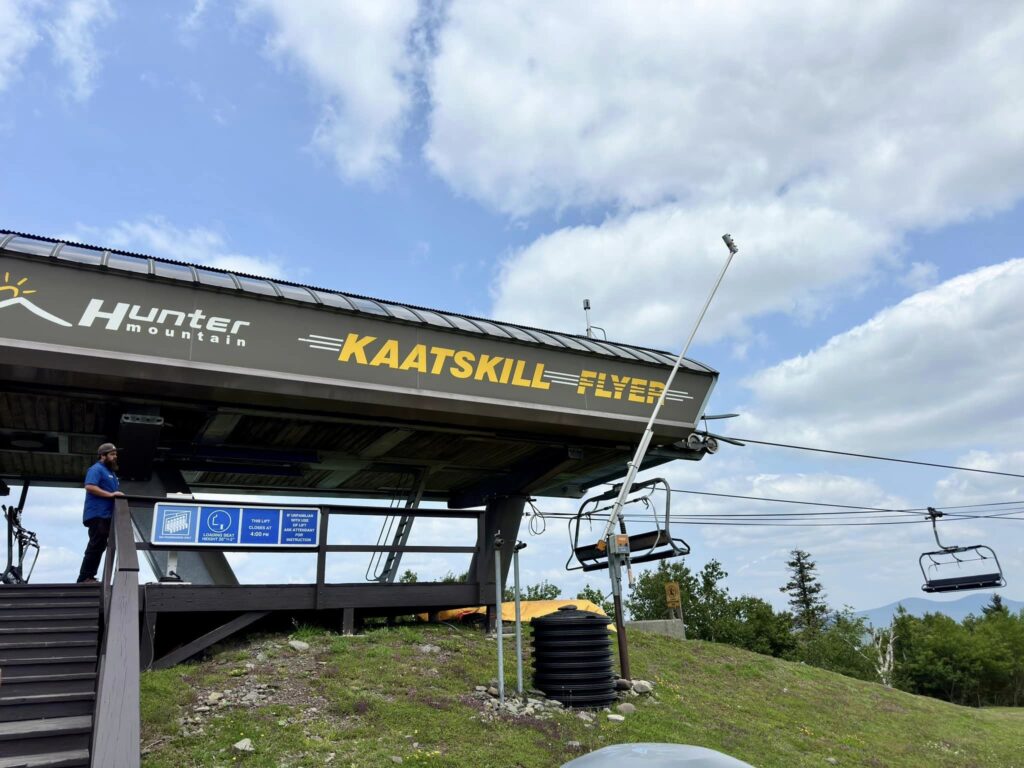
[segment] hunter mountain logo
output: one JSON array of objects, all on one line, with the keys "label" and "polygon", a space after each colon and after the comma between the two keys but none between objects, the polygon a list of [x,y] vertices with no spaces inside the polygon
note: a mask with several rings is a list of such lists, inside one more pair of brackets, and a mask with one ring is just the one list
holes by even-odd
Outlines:
[{"label": "hunter mountain logo", "polygon": [[[29,278],[24,277],[12,281],[11,272],[4,272],[4,280],[0,288],[0,309],[15,306],[21,306],[43,319],[55,324],[65,327],[71,327],[70,323],[36,306],[27,296],[37,293],[34,289],[24,287]],[[11,295],[4,299],[5,294]]]}]

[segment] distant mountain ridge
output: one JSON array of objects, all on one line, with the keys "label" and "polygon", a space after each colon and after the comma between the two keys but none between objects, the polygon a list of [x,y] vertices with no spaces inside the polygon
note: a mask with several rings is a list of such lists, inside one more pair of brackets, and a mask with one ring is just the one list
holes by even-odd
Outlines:
[{"label": "distant mountain ridge", "polygon": [[[903,599],[878,608],[856,612],[855,616],[867,618],[868,624],[876,627],[887,626],[901,604],[909,614],[920,617],[927,613],[942,613],[959,622],[971,614],[982,615],[982,608],[991,602],[993,592],[985,592],[966,595],[956,600],[948,601],[940,601],[917,597]],[[1024,602],[1003,597],[1003,604],[1014,614],[1024,608]]]}]

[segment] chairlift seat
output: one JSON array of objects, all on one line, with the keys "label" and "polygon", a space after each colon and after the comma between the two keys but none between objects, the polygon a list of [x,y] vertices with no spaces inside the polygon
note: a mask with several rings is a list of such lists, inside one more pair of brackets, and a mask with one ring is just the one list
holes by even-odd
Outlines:
[{"label": "chairlift seat", "polygon": [[[630,562],[635,564],[688,555],[690,551],[689,545],[682,539],[673,538],[667,531],[659,530],[629,535]],[[584,571],[608,569],[607,549],[601,551],[595,543],[574,548],[574,552]]]},{"label": "chairlift seat", "polygon": [[923,591],[929,593],[941,593],[972,589],[1000,588],[1005,587],[1006,583],[1001,573],[989,573],[938,579],[927,581],[922,587]]}]

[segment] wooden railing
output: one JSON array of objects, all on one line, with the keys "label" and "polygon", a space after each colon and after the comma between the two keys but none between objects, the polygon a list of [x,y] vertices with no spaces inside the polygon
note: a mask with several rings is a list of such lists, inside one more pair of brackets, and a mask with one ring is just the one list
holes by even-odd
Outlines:
[{"label": "wooden railing", "polygon": [[91,761],[92,768],[140,768],[139,583],[138,574],[139,568],[130,510],[127,498],[116,498],[102,581],[102,633],[100,645],[96,705],[93,722]]}]

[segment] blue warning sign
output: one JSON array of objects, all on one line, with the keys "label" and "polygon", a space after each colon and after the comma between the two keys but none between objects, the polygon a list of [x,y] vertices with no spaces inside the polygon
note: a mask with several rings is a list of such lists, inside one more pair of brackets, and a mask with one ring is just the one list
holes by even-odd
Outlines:
[{"label": "blue warning sign", "polygon": [[151,542],[157,545],[170,545],[229,546],[250,548],[279,547],[312,548],[318,545],[320,526],[320,513],[318,508],[304,507],[258,507],[203,504],[188,505],[165,503],[155,504]]}]

